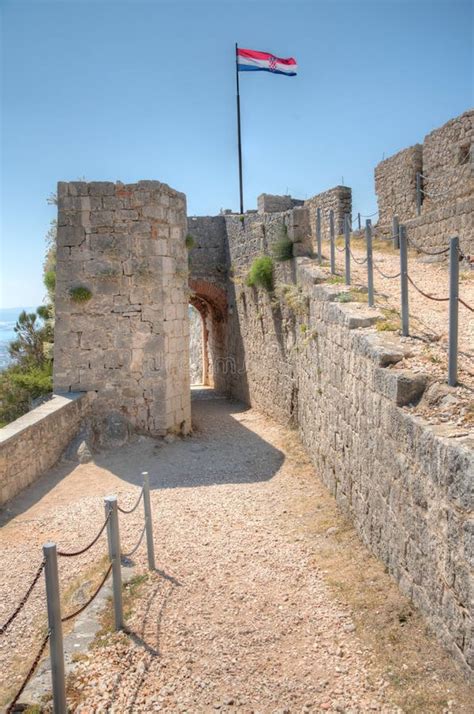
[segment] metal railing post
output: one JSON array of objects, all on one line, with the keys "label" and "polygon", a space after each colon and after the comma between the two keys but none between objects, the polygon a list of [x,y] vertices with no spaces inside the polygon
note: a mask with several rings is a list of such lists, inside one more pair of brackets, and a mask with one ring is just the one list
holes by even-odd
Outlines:
[{"label": "metal railing post", "polygon": [[334,212],[332,208],[329,213],[330,233],[330,270],[331,274],[335,274],[336,270],[335,263],[335,235],[334,216]]},{"label": "metal railing post", "polygon": [[409,336],[409,317],[408,294],[408,269],[407,246],[407,242],[405,226],[399,225],[399,232],[400,254],[400,269],[401,291],[401,302],[402,324],[402,336]]},{"label": "metal railing post", "polygon": [[148,565],[150,570],[155,570],[155,558],[154,551],[153,532],[152,515],[150,497],[149,477],[148,472],[143,472],[144,483],[143,486],[143,493],[144,513],[147,545]]},{"label": "metal railing post", "polygon": [[374,294],[373,271],[372,241],[372,228],[370,220],[366,220],[366,225],[365,229],[366,235],[367,261],[368,290],[368,303],[369,307],[374,307]]},{"label": "metal railing post", "polygon": [[349,214],[345,214],[344,223],[345,254],[345,285],[351,285],[350,264],[350,221]]},{"label": "metal railing post", "polygon": [[316,218],[316,231],[317,245],[318,259],[318,263],[321,264],[322,260],[322,254],[321,231],[321,209],[317,207]]},{"label": "metal railing post", "polygon": [[392,219],[392,232],[393,248],[395,249],[399,249],[399,220],[397,215],[394,215]]},{"label": "metal railing post", "polygon": [[361,228],[361,215],[359,211],[357,215],[358,223],[358,229],[360,232]]},{"label": "metal railing post", "polygon": [[449,299],[449,348],[448,371],[448,384],[455,387],[457,383],[458,348],[458,318],[459,280],[459,237],[453,237],[450,241],[450,276]]},{"label": "metal railing post", "polygon": [[115,629],[119,630],[123,628],[122,582],[121,571],[121,555],[117,501],[117,496],[110,496],[105,499],[105,513],[107,518],[110,515],[107,526],[109,557],[112,564],[113,589],[114,611]]},{"label": "metal railing post", "polygon": [[417,215],[420,216],[421,212],[421,202],[422,204],[421,195],[421,176],[419,172],[417,172],[416,177],[416,205]]},{"label": "metal railing post", "polygon": [[56,543],[49,542],[43,545],[43,551],[45,562],[45,577],[48,621],[50,634],[49,638],[53,699],[53,708],[54,714],[63,714],[67,711],[66,702],[64,655],[61,616],[59,584]]}]

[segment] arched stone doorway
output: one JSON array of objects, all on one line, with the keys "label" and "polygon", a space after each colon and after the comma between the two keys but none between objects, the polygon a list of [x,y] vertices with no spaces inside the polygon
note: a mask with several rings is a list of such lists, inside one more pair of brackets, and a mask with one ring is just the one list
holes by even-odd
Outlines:
[{"label": "arched stone doorway", "polygon": [[212,283],[202,279],[190,279],[189,284],[191,292],[189,303],[192,307],[196,309],[202,319],[202,384],[212,387],[221,392],[227,392],[229,367],[227,356],[227,298],[224,290]]}]

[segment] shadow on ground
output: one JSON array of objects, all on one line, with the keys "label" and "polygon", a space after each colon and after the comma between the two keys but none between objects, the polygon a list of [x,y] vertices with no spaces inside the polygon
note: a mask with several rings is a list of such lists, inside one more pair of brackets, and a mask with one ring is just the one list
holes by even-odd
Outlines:
[{"label": "shadow on ground", "polygon": [[[0,526],[31,508],[56,487],[55,505],[60,504],[63,482],[67,480],[71,500],[77,500],[78,492],[82,491],[82,495],[104,496],[110,487],[110,479],[104,474],[104,470],[123,481],[135,485],[142,485],[142,471],[148,471],[152,489],[161,489],[259,482],[271,479],[283,464],[284,454],[244,425],[247,406],[218,395],[210,389],[193,389],[192,413],[193,435],[185,438],[177,437],[173,443],[166,443],[161,439],[141,437],[120,449],[105,451],[96,455],[92,463],[79,465],[62,461],[6,505],[0,512]],[[86,486],[80,483],[86,479]]]}]

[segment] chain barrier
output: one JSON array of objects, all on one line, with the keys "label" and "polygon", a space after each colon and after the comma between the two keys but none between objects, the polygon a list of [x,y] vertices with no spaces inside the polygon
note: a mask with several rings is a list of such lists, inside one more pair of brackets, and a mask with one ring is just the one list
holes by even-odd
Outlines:
[{"label": "chain barrier", "polygon": [[432,296],[422,291],[414,282],[411,277],[407,273],[407,278],[410,284],[423,296],[431,300],[441,302],[446,302],[450,300],[449,296],[447,297],[438,297]]},{"label": "chain barrier", "polygon": [[77,551],[71,552],[57,551],[57,555],[63,557],[75,557],[81,555],[86,552],[94,546],[97,542],[104,531],[107,525],[110,518],[110,512],[106,518],[103,524],[95,538],[88,545],[81,549]]},{"label": "chain barrier", "polygon": [[138,506],[143,496],[144,492],[143,488],[142,488],[138,498],[134,506],[130,509],[124,509],[117,505],[117,508],[121,513],[126,514],[130,514],[134,512]]},{"label": "chain barrier", "polygon": [[43,560],[38,569],[29,587],[20,601],[16,609],[15,610],[6,621],[0,628],[0,635],[3,635],[12,622],[14,621],[21,611],[25,605],[31,594],[43,571],[45,566],[45,561]]},{"label": "chain barrier", "polygon": [[146,530],[146,523],[145,523],[138,541],[134,548],[130,551],[128,552],[122,553],[122,556],[126,558],[131,558],[129,557],[133,556],[140,546],[143,540]]},{"label": "chain barrier", "polygon": [[96,590],[86,603],[82,605],[79,609],[72,613],[68,615],[61,618],[61,622],[64,623],[73,619],[85,610],[92,602],[96,597],[105,583],[112,569],[112,564],[111,562],[104,576],[97,589]]},{"label": "chain barrier", "polygon": [[341,253],[345,251],[345,246],[344,246],[341,248],[340,248],[335,244],[334,244],[337,251]]},{"label": "chain barrier", "polygon": [[458,301],[466,308],[472,312],[474,312],[474,308],[470,306],[470,305],[460,298],[458,296]]},{"label": "chain barrier", "polygon": [[453,188],[455,187],[451,187],[443,191],[432,193],[428,192],[421,188],[420,187],[420,192],[425,196],[429,198],[436,198],[441,196],[445,196],[452,192]]},{"label": "chain barrier", "polygon": [[367,261],[367,257],[366,257],[362,260],[358,260],[354,255],[350,249],[350,254],[355,263],[359,265],[364,265]]},{"label": "chain barrier", "polygon": [[422,248],[414,242],[411,238],[407,238],[407,242],[411,245],[418,251],[421,253],[428,255],[435,256],[444,254],[448,252],[449,252],[450,248],[449,246],[441,250],[437,251],[427,251],[423,248]]},{"label": "chain barrier", "polygon": [[17,702],[24,690],[35,670],[43,654],[49,639],[50,635],[50,631],[49,630],[42,642],[39,650],[20,688],[17,692],[14,698],[6,710],[6,714],[10,714],[14,712]]},{"label": "chain barrier", "polygon": [[387,279],[395,279],[400,277],[401,273],[399,271],[397,274],[391,275],[386,274],[378,267],[377,263],[373,262],[373,266],[378,273],[383,277]]}]

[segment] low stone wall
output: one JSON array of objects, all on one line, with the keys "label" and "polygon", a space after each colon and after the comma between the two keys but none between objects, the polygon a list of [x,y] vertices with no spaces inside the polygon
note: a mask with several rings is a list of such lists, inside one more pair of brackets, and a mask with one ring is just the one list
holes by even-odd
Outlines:
[{"label": "low stone wall", "polygon": [[71,439],[75,436],[82,420],[89,410],[93,395],[85,393],[70,393],[66,395],[56,395],[46,402],[0,430],[0,506],[5,503],[36,480],[44,472],[56,463]]},{"label": "low stone wall", "polygon": [[320,208],[322,217],[322,236],[324,240],[329,240],[330,235],[329,224],[329,214],[332,209],[334,212],[334,222],[336,235],[343,233],[344,217],[346,213],[351,215],[352,209],[352,192],[350,187],[342,186],[336,186],[305,201],[305,207],[309,207],[311,231],[314,243],[316,239],[316,217],[317,209]]},{"label": "low stone wall", "polygon": [[[399,369],[395,365],[404,357],[404,346],[398,338],[375,331],[377,312],[357,303],[342,304],[333,300],[344,286],[323,284],[313,261],[304,258],[276,266],[274,294],[240,285],[233,286],[235,309],[230,327],[232,360],[236,367],[230,379],[230,392],[279,420],[297,426],[317,471],[342,508],[349,514],[363,540],[386,565],[402,590],[427,617],[439,637],[471,674],[474,667],[474,612],[472,598],[474,583],[474,462],[473,441],[467,437],[450,439],[447,428],[432,426],[417,415],[413,406],[422,397],[428,378]],[[231,258],[242,274],[255,256],[255,241],[237,228],[229,237]]]}]

